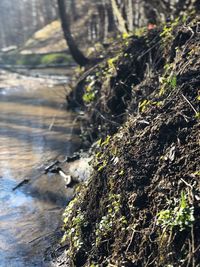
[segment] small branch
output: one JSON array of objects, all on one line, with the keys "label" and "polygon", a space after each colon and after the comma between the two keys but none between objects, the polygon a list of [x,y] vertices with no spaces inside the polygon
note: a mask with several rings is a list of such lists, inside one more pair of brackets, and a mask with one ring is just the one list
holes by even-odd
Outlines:
[{"label": "small branch", "polygon": [[26,178],[27,179],[25,179],[22,181],[12,189],[14,191],[25,184],[27,184],[30,180]]},{"label": "small branch", "polygon": [[195,253],[194,255],[195,250],[195,246],[194,233],[194,228],[192,225],[191,231],[192,245],[191,243],[192,249],[192,267],[193,267],[197,266],[195,264]]},{"label": "small branch", "polygon": [[120,124],[105,117],[100,111],[95,108],[94,107],[94,111],[96,111],[102,119],[114,125],[119,126],[120,126]]},{"label": "small branch", "polygon": [[192,255],[191,250],[191,246],[190,239],[188,240],[189,246],[189,250],[188,248],[189,252],[187,259],[188,257],[188,261],[186,267],[192,266],[190,265],[191,261],[191,253]]},{"label": "small branch", "polygon": [[27,243],[29,243],[29,244],[34,242],[38,240],[38,241],[43,238],[45,238],[51,235],[53,235],[53,232],[50,232],[48,233],[35,238]]},{"label": "small branch", "polygon": [[185,100],[189,105],[195,113],[196,114],[198,114],[197,110],[196,110],[189,100],[182,94],[182,95]]},{"label": "small branch", "polygon": [[53,126],[54,126],[54,125],[56,118],[56,114],[52,119],[52,121],[49,127],[49,131],[51,131]]},{"label": "small branch", "polygon": [[80,154],[74,154],[74,155],[66,157],[64,161],[65,162],[69,163],[72,162],[76,161],[76,160],[80,159]]},{"label": "small branch", "polygon": [[131,238],[127,247],[125,253],[127,253],[133,241],[134,235],[136,231],[134,228],[131,236]]},{"label": "small branch", "polygon": [[193,186],[188,183],[182,178],[181,177],[181,181],[186,184],[186,185],[192,189],[193,189]]},{"label": "small branch", "polygon": [[60,163],[57,159],[56,161],[52,162],[51,164],[46,167],[45,168],[44,173],[47,174],[48,172],[52,172],[51,171],[54,167]]},{"label": "small branch", "polygon": [[197,247],[194,251],[194,255],[200,248],[200,245],[198,246]]}]

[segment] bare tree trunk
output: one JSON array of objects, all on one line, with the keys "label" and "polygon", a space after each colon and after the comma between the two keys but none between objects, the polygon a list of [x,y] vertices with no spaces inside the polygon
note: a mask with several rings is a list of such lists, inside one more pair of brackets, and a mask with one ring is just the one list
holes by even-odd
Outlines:
[{"label": "bare tree trunk", "polygon": [[34,0],[31,1],[32,9],[32,11],[33,25],[35,31],[37,28],[38,19],[37,18],[37,10],[36,1]]},{"label": "bare tree trunk", "polygon": [[97,4],[98,15],[99,19],[99,25],[100,23],[102,24],[97,26],[101,26],[99,28],[99,40],[102,41],[104,40],[105,27],[106,21],[105,16],[106,18],[105,9],[105,5],[103,1],[101,3]]},{"label": "bare tree trunk", "polygon": [[133,4],[132,0],[128,0],[127,5],[127,11],[126,9],[127,13],[126,11],[127,15],[127,19],[128,29],[131,33],[133,30]]},{"label": "bare tree trunk", "polygon": [[75,0],[71,0],[70,3],[72,14],[73,19],[74,21],[78,19],[79,16],[77,10],[76,5],[76,1]]},{"label": "bare tree trunk", "polygon": [[104,11],[104,22],[103,35],[103,39],[102,39],[104,43],[106,43],[108,38],[109,24],[109,16],[107,8],[107,7],[105,4]]},{"label": "bare tree trunk", "polygon": [[100,19],[100,21],[103,21],[103,24],[101,28],[102,32],[101,33],[101,41],[102,39],[104,43],[106,43],[109,35],[109,33],[113,33],[116,28],[115,29],[115,24],[114,20],[112,7],[109,1],[107,0],[102,0],[102,8],[103,10],[102,15]]},{"label": "bare tree trunk", "polygon": [[123,33],[127,33],[126,24],[126,23],[121,13],[119,8],[118,7],[116,0],[111,0],[112,7],[114,16],[116,17],[118,23],[118,27],[117,27],[120,32]]},{"label": "bare tree trunk", "polygon": [[112,32],[115,31],[116,28],[115,27],[114,17],[111,4],[110,3],[109,1],[108,3],[106,3],[107,14],[108,26],[108,32]]},{"label": "bare tree trunk", "polygon": [[69,48],[71,54],[75,61],[76,62],[81,66],[84,66],[89,64],[90,60],[84,56],[77,46],[71,34],[70,28],[69,15],[67,15],[66,11],[65,0],[58,0],[58,6],[61,22],[64,35],[66,42]]}]

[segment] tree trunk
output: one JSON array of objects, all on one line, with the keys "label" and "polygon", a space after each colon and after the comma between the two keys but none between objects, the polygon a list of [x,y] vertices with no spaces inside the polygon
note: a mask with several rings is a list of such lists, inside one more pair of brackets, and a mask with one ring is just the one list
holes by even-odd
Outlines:
[{"label": "tree trunk", "polygon": [[133,32],[133,2],[132,0],[128,0],[127,5],[127,11],[126,9],[127,13],[127,20],[128,28],[129,32]]},{"label": "tree trunk", "polygon": [[123,33],[127,33],[126,24],[126,23],[121,13],[119,8],[118,7],[116,0],[111,0],[112,10],[113,8],[113,13],[117,20],[118,24],[117,29],[118,27],[119,33],[120,31],[123,35]]},{"label": "tree trunk", "polygon": [[75,0],[71,0],[70,3],[70,5],[72,13],[73,21],[76,21],[79,17],[76,6],[76,1]]},{"label": "tree trunk", "polygon": [[71,54],[76,63],[77,63],[81,66],[84,66],[89,64],[90,60],[84,56],[77,46],[71,34],[70,28],[69,15],[67,15],[66,11],[65,0],[58,0],[58,6],[61,22],[64,35],[66,42],[69,48]]}]

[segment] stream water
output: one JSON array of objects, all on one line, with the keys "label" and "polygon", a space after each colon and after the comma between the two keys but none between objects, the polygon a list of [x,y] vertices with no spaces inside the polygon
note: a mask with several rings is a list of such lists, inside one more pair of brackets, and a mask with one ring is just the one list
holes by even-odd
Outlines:
[{"label": "stream water", "polygon": [[[47,248],[53,246],[55,232],[59,226],[62,209],[67,202],[67,198],[73,193],[70,190],[65,188],[65,184],[61,177],[54,175],[48,176],[43,174],[44,166],[55,158],[63,158],[74,150],[79,138],[75,134],[72,138],[74,116],[70,112],[67,113],[64,106],[65,98],[65,89],[60,83],[63,79],[54,80],[42,78],[33,78],[5,72],[1,70],[0,75],[0,266],[5,267],[9,266],[14,267],[51,266],[43,262],[43,256]],[[32,180],[28,184],[13,191],[14,187],[25,178]]]}]

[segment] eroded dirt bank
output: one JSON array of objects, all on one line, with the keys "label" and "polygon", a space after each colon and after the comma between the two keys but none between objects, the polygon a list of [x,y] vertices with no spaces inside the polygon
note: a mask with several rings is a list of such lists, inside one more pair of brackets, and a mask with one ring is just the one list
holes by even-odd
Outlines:
[{"label": "eroded dirt bank", "polygon": [[80,81],[77,92],[82,88],[82,97],[76,93],[72,96],[84,106],[88,119],[86,134],[92,138],[101,137],[95,149],[92,163],[94,171],[92,175],[86,183],[79,186],[75,197],[67,207],[64,216],[64,229],[65,233],[63,239],[66,245],[65,251],[58,261],[69,266],[194,266],[200,266],[200,227],[199,223],[200,215],[200,187],[199,183],[200,167],[200,112],[199,108],[200,94],[200,77],[199,66],[200,38],[198,18],[189,20],[184,17],[169,23],[160,28],[156,28],[148,31],[141,36],[128,37],[109,58],[87,73],[86,78]]}]

